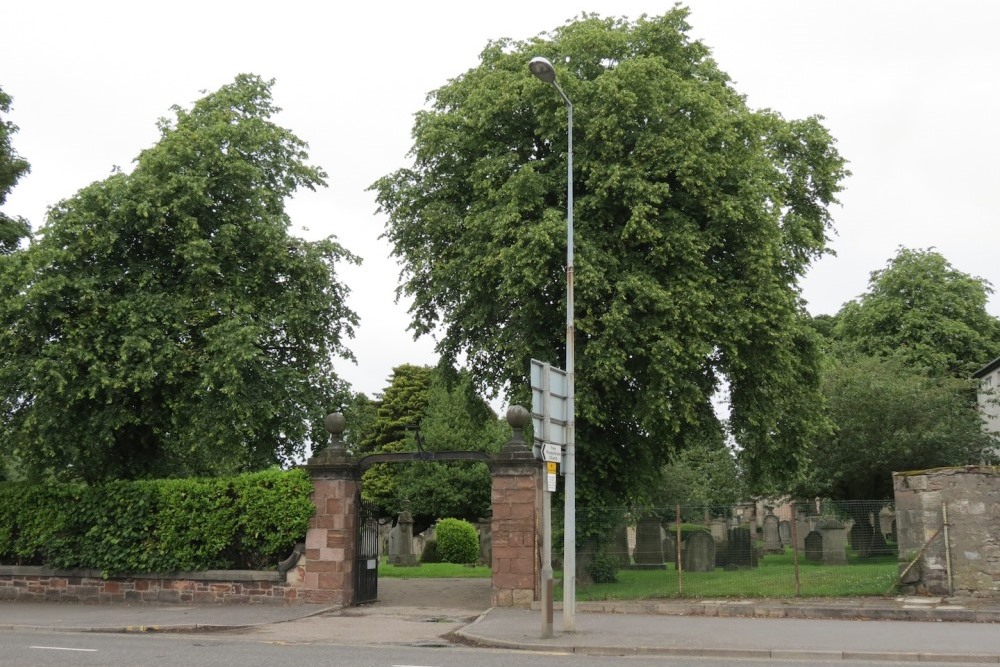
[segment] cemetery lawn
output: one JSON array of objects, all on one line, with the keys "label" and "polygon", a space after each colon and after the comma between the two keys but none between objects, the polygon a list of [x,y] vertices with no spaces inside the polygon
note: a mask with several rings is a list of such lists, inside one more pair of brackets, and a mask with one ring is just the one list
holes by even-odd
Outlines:
[{"label": "cemetery lawn", "polygon": [[423,563],[414,567],[400,567],[382,562],[378,566],[378,577],[408,578],[491,578],[491,568],[486,566],[475,566],[447,563]]},{"label": "cemetery lawn", "polygon": [[[682,589],[679,589],[677,572],[672,563],[664,570],[620,569],[617,583],[577,586],[577,600],[638,600],[664,598],[709,598],[732,597],[749,598],[796,597],[793,556],[790,552],[783,555],[769,555],[763,558],[757,568],[734,571],[719,569],[706,573],[682,572]],[[799,596],[822,597],[884,596],[894,593],[898,567],[896,555],[861,558],[855,556],[848,550],[848,565],[834,566],[817,564],[799,559]],[[562,599],[562,586],[556,585],[555,599]]]}]

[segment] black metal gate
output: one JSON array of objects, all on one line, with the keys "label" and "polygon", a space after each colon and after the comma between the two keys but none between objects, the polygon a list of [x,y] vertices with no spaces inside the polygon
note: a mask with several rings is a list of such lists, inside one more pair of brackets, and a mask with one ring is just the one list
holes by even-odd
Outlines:
[{"label": "black metal gate", "polygon": [[363,501],[360,491],[356,494],[357,548],[357,553],[355,561],[355,583],[353,604],[360,604],[377,600],[378,546],[379,537],[378,531],[377,508],[375,504]]}]

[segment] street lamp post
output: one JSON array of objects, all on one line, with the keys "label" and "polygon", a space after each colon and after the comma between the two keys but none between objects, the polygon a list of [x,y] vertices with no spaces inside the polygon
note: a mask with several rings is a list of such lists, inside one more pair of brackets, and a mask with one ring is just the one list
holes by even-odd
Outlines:
[{"label": "street lamp post", "polygon": [[575,500],[575,353],[574,294],[574,234],[573,211],[573,104],[556,81],[556,72],[550,61],[543,57],[535,57],[528,63],[531,73],[542,81],[552,85],[565,102],[568,114],[567,175],[567,242],[566,287],[567,298],[566,311],[566,376],[567,384],[566,447],[564,461],[565,506],[564,510],[563,601],[563,615],[564,631],[570,632],[575,630],[576,551]]}]

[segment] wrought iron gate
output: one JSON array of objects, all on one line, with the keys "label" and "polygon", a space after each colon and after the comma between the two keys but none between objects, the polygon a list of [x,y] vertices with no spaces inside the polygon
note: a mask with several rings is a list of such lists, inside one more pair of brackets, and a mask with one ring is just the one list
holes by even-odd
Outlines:
[{"label": "wrought iron gate", "polygon": [[377,600],[377,572],[379,550],[378,545],[379,537],[378,532],[377,509],[375,504],[363,500],[359,490],[355,497],[356,509],[357,537],[357,553],[355,561],[355,580],[353,605],[360,604]]}]

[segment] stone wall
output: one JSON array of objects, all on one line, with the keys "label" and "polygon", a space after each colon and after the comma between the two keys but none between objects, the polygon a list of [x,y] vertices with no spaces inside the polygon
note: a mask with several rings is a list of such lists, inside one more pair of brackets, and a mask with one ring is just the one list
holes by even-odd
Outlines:
[{"label": "stone wall", "polygon": [[215,571],[176,573],[168,576],[151,574],[116,578],[104,578],[98,570],[82,570],[62,571],[44,567],[0,566],[0,601],[36,601],[91,603],[187,603],[210,604],[269,604],[278,605],[295,604],[305,602],[295,576],[301,577],[301,572],[291,571],[287,582],[284,576],[274,571]]},{"label": "stone wall", "polygon": [[[969,466],[961,468],[946,468],[915,472],[894,473],[893,477],[901,575],[904,592],[913,593],[1000,598],[1000,468]],[[948,526],[945,532],[944,521],[946,514]],[[915,558],[916,563],[906,571]]]}]

